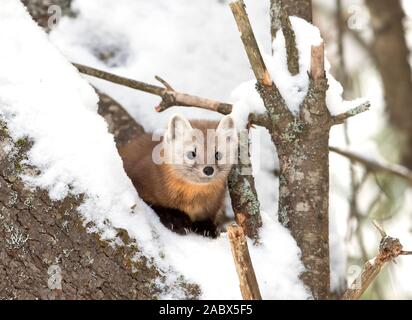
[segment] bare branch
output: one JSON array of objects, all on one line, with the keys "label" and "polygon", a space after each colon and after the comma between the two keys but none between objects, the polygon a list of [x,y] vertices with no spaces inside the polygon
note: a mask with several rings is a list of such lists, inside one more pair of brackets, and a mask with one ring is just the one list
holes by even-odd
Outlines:
[{"label": "bare branch", "polygon": [[247,54],[252,68],[254,73],[257,80],[266,86],[271,86],[273,84],[268,71],[263,60],[261,53],[259,49],[247,14],[243,0],[237,0],[229,4],[238,26],[244,46],[245,50]]},{"label": "bare branch", "polygon": [[159,112],[163,111],[174,106],[179,106],[196,107],[213,111],[228,115],[232,109],[232,105],[230,104],[209,99],[178,92],[172,89],[172,87],[165,81],[159,77],[155,78],[165,86],[165,88],[123,77],[104,71],[78,64],[73,64],[81,73],[108,81],[152,94],[162,97],[162,101],[156,109]]},{"label": "bare branch", "polygon": [[287,59],[288,69],[291,74],[295,75],[299,73],[299,53],[297,49],[296,43],[296,39],[295,34],[290,21],[289,16],[283,5],[281,0],[272,0],[271,3],[271,9],[270,7],[272,23],[271,24],[272,39],[274,39],[277,30],[281,28],[285,39],[285,45],[287,53]]},{"label": "bare branch", "polygon": [[329,146],[329,150],[347,158],[350,160],[361,164],[371,171],[381,172],[390,174],[394,175],[403,179],[412,185],[412,172],[406,168],[398,165],[393,165],[385,163],[377,162],[378,161],[368,159],[362,156],[349,151],[343,150],[335,147]]},{"label": "bare branch", "polygon": [[239,278],[240,286],[241,293],[244,300],[262,300],[254,269],[250,257],[246,239],[243,229],[241,227],[234,225],[228,227],[227,231],[228,235],[231,245],[232,253],[234,260],[237,272]]},{"label": "bare branch", "polygon": [[335,125],[344,123],[348,118],[352,117],[369,110],[370,106],[370,103],[367,101],[356,107],[351,109],[348,111],[332,117],[333,124]]},{"label": "bare branch", "polygon": [[344,300],[354,300],[359,299],[366,290],[376,278],[379,274],[383,266],[388,262],[393,261],[397,257],[401,255],[406,255],[410,254],[410,251],[402,251],[403,247],[399,240],[399,239],[388,236],[381,226],[374,220],[374,224],[382,236],[379,247],[379,252],[375,258],[365,263],[361,273],[344,294],[342,298]]},{"label": "bare branch", "polygon": [[[156,108],[156,111],[161,112],[173,106],[190,107],[196,107],[226,115],[232,112],[233,105],[228,103],[218,101],[206,98],[199,97],[175,91],[172,86],[163,79],[158,76],[154,77],[165,86],[165,88],[120,76],[84,65],[73,63],[73,64],[81,73],[104,80],[134,89],[159,96],[162,100]],[[265,114],[249,114],[249,123],[252,124],[267,127],[269,122],[269,117]]]}]

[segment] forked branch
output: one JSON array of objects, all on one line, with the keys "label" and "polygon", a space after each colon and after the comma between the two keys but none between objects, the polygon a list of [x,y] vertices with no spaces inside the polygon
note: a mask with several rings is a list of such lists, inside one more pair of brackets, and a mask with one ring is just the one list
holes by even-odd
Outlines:
[{"label": "forked branch", "polygon": [[162,98],[161,103],[156,107],[156,111],[160,112],[174,106],[179,106],[196,107],[213,111],[228,115],[232,110],[232,105],[230,104],[210,99],[187,94],[176,91],[164,80],[157,76],[156,79],[166,87],[162,87],[131,79],[123,77],[104,71],[83,65],[74,63],[74,65],[81,73],[108,81],[152,94],[156,95]]},{"label": "forked branch", "polygon": [[[173,89],[171,85],[158,76],[155,76],[156,80],[162,83],[164,87],[154,85],[113,74],[102,70],[79,64],[73,63],[73,64],[81,73],[104,80],[134,89],[159,96],[162,99],[159,105],[155,108],[157,112],[162,112],[173,106],[190,107],[194,107],[220,113],[224,115],[231,113],[233,105],[228,103],[179,92]],[[266,127],[268,124],[268,118],[266,114],[249,114],[249,123]]]},{"label": "forked branch", "polygon": [[392,261],[400,255],[410,255],[412,251],[404,251],[399,239],[388,236],[381,226],[375,221],[373,222],[382,237],[380,242],[379,251],[377,255],[374,259],[367,261],[364,265],[361,273],[355,280],[343,295],[342,300],[354,300],[359,299],[366,290],[379,274],[383,266],[388,262]]}]

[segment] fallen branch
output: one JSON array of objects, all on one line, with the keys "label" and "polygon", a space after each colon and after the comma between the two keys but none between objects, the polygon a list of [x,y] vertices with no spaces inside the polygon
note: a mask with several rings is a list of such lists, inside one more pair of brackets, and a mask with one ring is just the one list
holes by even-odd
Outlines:
[{"label": "fallen branch", "polygon": [[379,274],[382,268],[386,263],[391,261],[401,255],[408,255],[412,254],[412,251],[404,251],[399,239],[388,236],[381,226],[375,221],[373,223],[378,230],[382,237],[380,242],[379,251],[375,258],[366,262],[363,267],[361,274],[357,277],[346,291],[342,297],[342,300],[358,300]]},{"label": "fallen branch", "polygon": [[250,257],[246,239],[243,229],[239,226],[233,225],[228,227],[227,231],[228,235],[231,245],[232,253],[234,260],[240,284],[240,289],[242,296],[244,300],[262,300],[254,269]]},{"label": "fallen branch", "polygon": [[329,146],[329,150],[347,158],[350,160],[361,164],[371,171],[388,173],[394,175],[403,179],[412,185],[412,172],[406,168],[398,165],[390,165],[392,164],[378,162],[374,160],[368,159],[362,156],[349,151],[343,150],[336,147]]},{"label": "fallen branch", "polygon": [[271,86],[273,84],[268,71],[266,67],[259,49],[247,14],[243,0],[237,0],[230,3],[230,7],[235,18],[241,37],[246,52],[253,71],[257,80],[261,83],[266,86]]}]

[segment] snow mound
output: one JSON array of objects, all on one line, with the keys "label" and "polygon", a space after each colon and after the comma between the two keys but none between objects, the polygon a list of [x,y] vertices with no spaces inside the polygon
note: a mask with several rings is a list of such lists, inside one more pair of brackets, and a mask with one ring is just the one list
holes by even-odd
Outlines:
[{"label": "snow mound", "polygon": [[[33,22],[19,1],[3,0],[0,15],[0,40],[2,47],[0,54],[0,116],[7,124],[13,140],[26,137],[33,141],[33,146],[28,155],[28,162],[40,169],[41,175],[33,177],[23,177],[29,185],[49,190],[50,198],[61,199],[69,195],[85,194],[85,200],[78,210],[85,222],[93,222],[94,228],[90,230],[100,232],[103,238],[117,243],[115,228],[122,228],[127,230],[131,238],[135,239],[145,255],[153,260],[166,277],[166,284],[174,284],[182,273],[188,281],[198,283],[202,291],[201,298],[216,299],[241,299],[238,282],[227,237],[224,233],[219,239],[213,240],[196,235],[180,236],[164,228],[157,217],[139,197],[125,173],[113,139],[103,118],[97,114],[98,97],[90,85],[81,77],[77,71],[48,40],[47,36]],[[262,294],[265,299],[305,299],[310,297],[298,276],[303,270],[296,244],[288,232],[272,217],[262,212],[263,226],[261,232],[262,246],[256,247],[249,243],[252,258]],[[182,292],[171,290],[162,298],[182,298]],[[101,1],[95,1],[96,5],[101,6]]]}]

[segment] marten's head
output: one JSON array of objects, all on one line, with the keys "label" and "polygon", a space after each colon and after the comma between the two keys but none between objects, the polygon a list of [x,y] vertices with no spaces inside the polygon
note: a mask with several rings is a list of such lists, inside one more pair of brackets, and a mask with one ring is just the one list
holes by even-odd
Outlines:
[{"label": "marten's head", "polygon": [[194,183],[209,183],[218,179],[225,180],[233,164],[237,161],[238,143],[238,137],[234,122],[231,116],[225,116],[219,123],[212,121],[202,121],[194,120],[189,122],[187,119],[180,115],[176,114],[170,120],[165,135],[163,143],[164,151],[164,159],[171,170],[185,180]]}]

